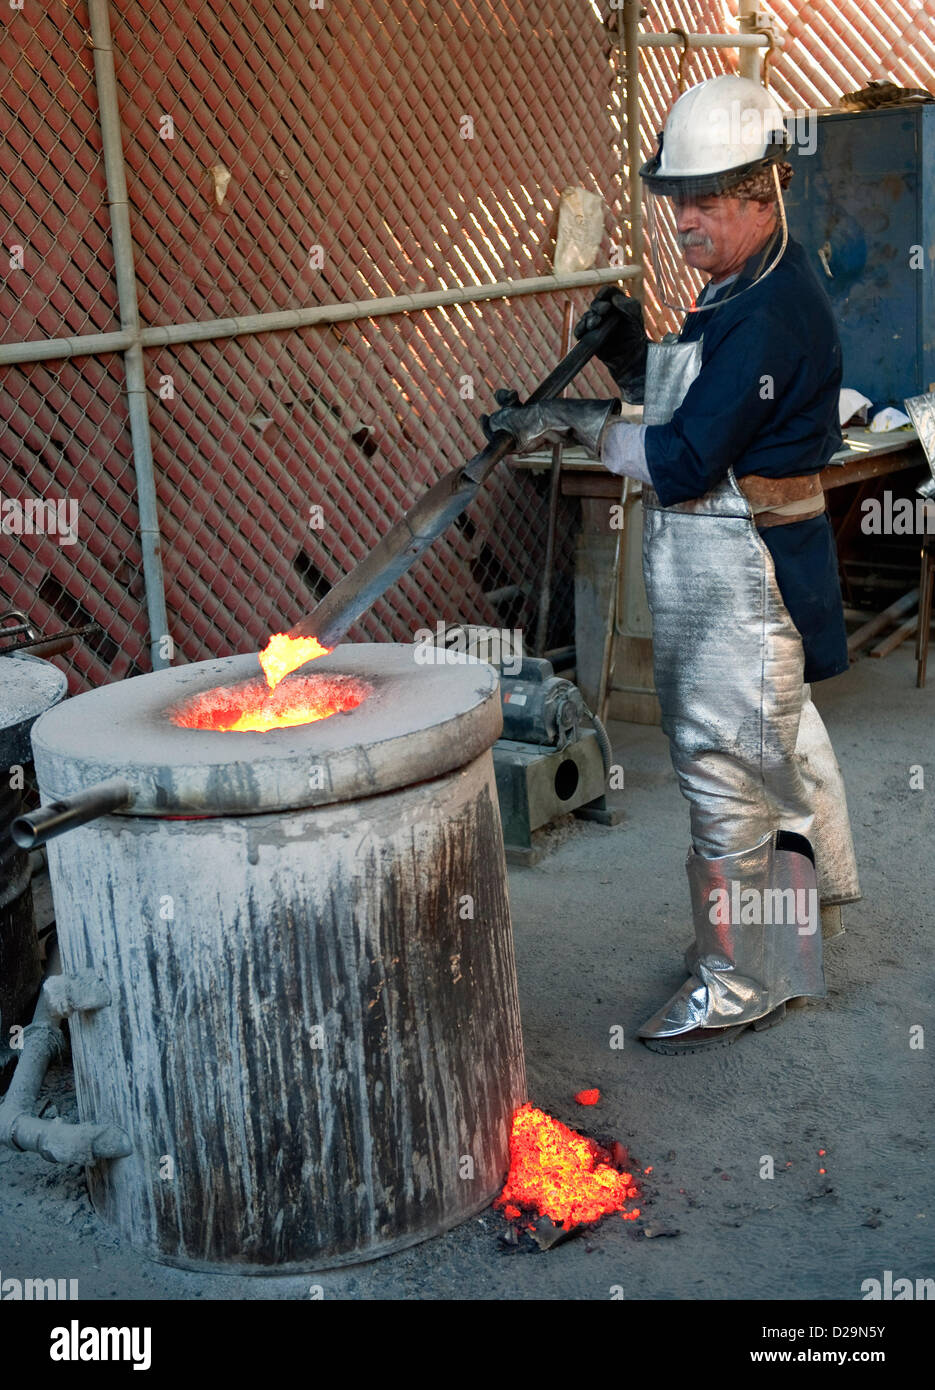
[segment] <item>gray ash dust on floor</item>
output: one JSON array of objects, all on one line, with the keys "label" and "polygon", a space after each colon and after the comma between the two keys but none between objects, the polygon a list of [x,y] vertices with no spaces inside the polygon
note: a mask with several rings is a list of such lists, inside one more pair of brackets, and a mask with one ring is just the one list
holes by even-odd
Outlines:
[{"label": "gray ash dust on floor", "polygon": [[[617,724],[610,730],[626,789],[609,794],[625,818],[614,828],[567,819],[546,832],[548,851],[536,866],[510,869],[510,890],[530,1101],[573,1128],[617,1140],[641,1159],[641,1219],[632,1223],[611,1215],[577,1237],[523,1257],[503,1250],[504,1216],[491,1208],[443,1235],[386,1258],[338,1271],[270,1278],[192,1274],[157,1264],[128,1247],[91,1210],[82,1170],[49,1165],[36,1155],[0,1150],[0,1270],[4,1276],[78,1278],[81,1298],[306,1300],[314,1287],[327,1299],[718,1299],[861,1300],[864,1280],[932,1274],[933,1212],[931,1044],[915,1046],[932,1010],[931,946],[935,825],[935,747],[931,735],[935,691],[915,689],[913,653],[905,646],[884,661],[861,661],[847,674],[813,688],[845,776],[864,898],[845,913],[847,934],[824,952],[828,997],[790,1015],[782,1025],[708,1054],[672,1058],[651,1054],[636,1040],[636,1030],[680,984],[690,921],[684,865],[689,820],[658,728]],[[53,1071],[44,1095],[68,1119],[75,1113],[69,1070]],[[601,1090],[598,1106],[584,1112],[573,1099],[585,1087]],[[913,790],[911,768],[924,769],[924,789]]]}]

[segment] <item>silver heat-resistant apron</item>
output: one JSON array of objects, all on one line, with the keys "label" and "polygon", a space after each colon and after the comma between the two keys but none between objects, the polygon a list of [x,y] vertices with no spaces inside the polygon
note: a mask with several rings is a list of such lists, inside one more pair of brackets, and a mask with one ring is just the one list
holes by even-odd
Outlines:
[{"label": "silver heat-resistant apron", "polygon": [[[697,852],[711,858],[747,850],[777,828],[797,832],[813,843],[822,904],[852,901],[860,896],[843,781],[823,723],[803,683],[803,645],[779,591],[771,556],[753,523],[751,507],[731,472],[701,498],[663,508],[652,489],[643,486],[643,568],[653,625],[654,675],[662,716],[681,790],[690,802],[692,839]],[[701,367],[701,340],[689,343],[650,344],[647,366],[645,424],[668,422]]]},{"label": "silver heat-resistant apron", "polygon": [[[804,647],[778,589],[772,558],[755,527],[752,510],[731,472],[705,496],[665,508],[644,484],[643,567],[653,625],[654,675],[673,766],[691,809],[692,846],[687,865],[695,930],[690,978],[639,1032],[645,1038],[671,1037],[700,1028],[723,1027],[764,1017],[787,999],[825,994],[817,902],[846,902],[860,895],[842,781],[826,731],[803,683]],[[644,423],[667,423],[700,369],[702,344],[698,342],[649,345]],[[771,907],[779,902],[796,904],[793,916],[775,917]],[[795,832],[809,843],[797,845],[779,831]],[[713,908],[718,901],[734,905],[722,913]]]}]

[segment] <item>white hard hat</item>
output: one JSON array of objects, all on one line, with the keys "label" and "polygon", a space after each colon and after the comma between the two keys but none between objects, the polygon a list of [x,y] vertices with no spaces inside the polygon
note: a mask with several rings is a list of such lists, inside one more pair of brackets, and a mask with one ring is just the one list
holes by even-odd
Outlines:
[{"label": "white hard hat", "polygon": [[783,112],[771,94],[754,80],[726,74],[706,81],[681,94],[671,109],[655,155],[640,169],[640,176],[651,191],[662,196],[698,197],[725,192],[752,172],[779,159],[790,142],[785,129]]}]

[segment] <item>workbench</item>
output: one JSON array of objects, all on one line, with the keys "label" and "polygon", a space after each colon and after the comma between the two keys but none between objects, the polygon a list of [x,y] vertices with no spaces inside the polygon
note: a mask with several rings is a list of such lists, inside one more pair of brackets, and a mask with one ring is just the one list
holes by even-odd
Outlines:
[{"label": "workbench", "polygon": [[[611,507],[620,507],[624,480],[608,472],[595,457],[577,445],[563,450],[561,494],[581,499],[581,526],[576,542],[575,571],[575,621],[577,682],[590,708],[597,706],[605,637],[611,608],[615,557],[619,536],[620,550],[607,707],[607,716],[643,723],[659,723],[659,709],[652,678],[652,627],[642,579],[641,558],[642,509],[640,484],[630,482],[624,507],[622,527],[613,528]],[[868,485],[881,477],[927,466],[916,431],[910,427],[877,434],[859,426],[844,430],[845,443],[820,474],[824,491],[860,483],[845,512],[834,521],[836,539],[843,540],[859,529],[862,502]],[[511,466],[522,471],[549,471],[553,454],[549,450],[512,458]],[[638,423],[642,413],[641,407],[624,407],[623,418]]]},{"label": "workbench", "polygon": [[[833,455],[821,476],[824,491],[853,483],[862,483],[880,476],[927,464],[916,431],[910,427],[886,433],[874,433],[865,428],[849,427],[844,431],[846,445]],[[564,450],[562,465],[562,495],[620,500],[622,480],[609,472],[580,446]],[[551,464],[551,453],[541,452],[511,459],[513,467],[547,472]]]}]

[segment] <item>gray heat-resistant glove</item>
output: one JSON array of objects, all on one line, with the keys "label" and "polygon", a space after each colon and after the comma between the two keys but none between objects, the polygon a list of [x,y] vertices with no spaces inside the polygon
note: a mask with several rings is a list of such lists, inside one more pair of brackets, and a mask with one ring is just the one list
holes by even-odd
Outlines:
[{"label": "gray heat-resistant glove", "polygon": [[627,403],[640,403],[643,399],[648,339],[644,328],[641,302],[624,294],[614,285],[608,285],[601,290],[575,326],[575,336],[579,339],[599,325],[608,313],[615,312],[618,325],[597,351],[597,356],[606,366]]},{"label": "gray heat-resistant glove", "polygon": [[548,443],[575,441],[585,446],[593,454],[599,458],[601,437],[608,422],[620,413],[620,400],[578,400],[558,399],[531,405],[520,405],[516,391],[498,390],[494,396],[502,408],[490,416],[481,416],[481,424],[489,440],[497,431],[504,431],[513,435],[516,441],[514,453],[521,454],[541,448]]}]

